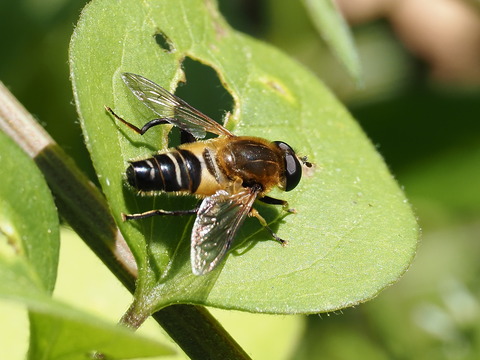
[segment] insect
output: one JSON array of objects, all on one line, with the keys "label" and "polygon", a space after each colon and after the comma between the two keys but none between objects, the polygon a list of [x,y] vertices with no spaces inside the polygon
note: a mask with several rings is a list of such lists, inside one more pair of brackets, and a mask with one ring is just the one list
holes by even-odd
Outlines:
[{"label": "insect", "polygon": [[[287,244],[271,230],[262,216],[252,207],[256,199],[268,204],[281,205],[287,210],[287,202],[266,195],[275,185],[285,191],[290,191],[298,185],[302,175],[302,165],[311,166],[304,158],[299,158],[291,147],[284,142],[278,141],[271,142],[262,138],[247,136],[237,136],[201,112],[153,82],[139,75],[124,72],[122,79],[135,96],[159,117],[148,122],[143,127],[139,128],[116,115],[111,108],[105,107],[115,118],[137,133],[142,135],[155,125],[170,124],[178,127],[190,137],[190,142],[160,152],[147,159],[132,161],[126,170],[127,181],[133,187],[143,192],[172,192],[176,194],[192,194],[203,199],[195,209],[174,211],[160,210],[153,210],[138,214],[123,214],[124,220],[140,219],[158,215],[196,215],[191,235],[191,260],[192,272],[196,275],[203,275],[214,269],[225,256],[242,224],[248,216],[255,216],[280,244]],[[198,140],[204,138],[207,132],[218,135],[218,137],[207,140]]]}]

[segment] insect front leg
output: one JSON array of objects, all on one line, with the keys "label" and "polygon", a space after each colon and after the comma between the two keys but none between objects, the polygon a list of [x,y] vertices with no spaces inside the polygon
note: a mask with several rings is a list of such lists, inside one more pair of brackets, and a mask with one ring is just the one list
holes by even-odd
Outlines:
[{"label": "insect front leg", "polygon": [[257,218],[262,226],[268,230],[273,238],[277,241],[283,246],[285,246],[289,243],[287,241],[280,238],[268,225],[265,219],[260,215],[256,209],[252,208],[248,216],[252,216]]},{"label": "insect front leg", "polygon": [[281,205],[284,211],[288,212],[289,213],[296,213],[296,210],[288,207],[288,202],[284,200],[273,198],[269,196],[264,196],[264,197],[257,199],[260,201],[267,204],[274,205]]},{"label": "insect front leg", "polygon": [[135,220],[147,218],[154,216],[175,216],[192,215],[196,215],[198,211],[198,206],[197,208],[186,210],[177,210],[171,211],[159,209],[155,210],[151,210],[143,213],[133,214],[126,214],[122,213],[121,215],[123,221],[131,220]]},{"label": "insect front leg", "polygon": [[283,207],[284,207],[288,206],[288,202],[284,200],[273,198],[269,196],[264,196],[258,199],[258,200],[267,204],[274,205],[280,205]]}]

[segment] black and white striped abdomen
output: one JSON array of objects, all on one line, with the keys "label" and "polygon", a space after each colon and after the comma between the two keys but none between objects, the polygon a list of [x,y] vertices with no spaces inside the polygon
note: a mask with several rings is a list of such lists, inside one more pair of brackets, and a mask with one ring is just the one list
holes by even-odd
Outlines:
[{"label": "black and white striped abdomen", "polygon": [[200,161],[191,151],[184,149],[174,149],[168,152],[159,154],[145,160],[133,161],[126,171],[127,179],[129,184],[141,191],[164,191],[168,192],[181,191],[195,193],[201,183],[202,169]]}]

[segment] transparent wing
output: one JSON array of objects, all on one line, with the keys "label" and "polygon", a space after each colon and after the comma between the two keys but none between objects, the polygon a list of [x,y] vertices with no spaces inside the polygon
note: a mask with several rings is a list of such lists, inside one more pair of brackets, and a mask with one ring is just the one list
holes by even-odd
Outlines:
[{"label": "transparent wing", "polygon": [[196,275],[202,275],[208,273],[216,267],[226,254],[232,243],[238,230],[245,220],[249,213],[259,192],[250,188],[246,188],[241,191],[232,195],[223,190],[219,190],[215,194],[204,199],[200,207],[192,230],[191,243],[191,252],[192,272]]},{"label": "transparent wing", "polygon": [[204,138],[207,132],[213,133],[219,135],[233,136],[233,134],[225,128],[178,97],[172,94],[160,86],[142,76],[131,73],[125,73],[121,75],[123,80],[133,94],[149,108],[163,119],[183,130],[188,132],[198,139]]}]

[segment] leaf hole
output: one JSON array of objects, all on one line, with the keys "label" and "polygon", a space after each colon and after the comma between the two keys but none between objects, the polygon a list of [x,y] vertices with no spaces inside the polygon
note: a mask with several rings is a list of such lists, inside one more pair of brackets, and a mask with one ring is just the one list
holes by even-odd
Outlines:
[{"label": "leaf hole", "polygon": [[165,51],[169,53],[171,53],[175,51],[175,46],[174,48],[173,43],[166,34],[158,30],[154,36],[155,42]]},{"label": "leaf hole", "polygon": [[[189,57],[186,57],[182,63],[182,67],[184,72],[186,81],[179,84],[175,94],[200,111],[214,120],[223,125],[226,114],[232,112],[234,102],[232,97],[222,84],[216,71],[211,67]],[[175,143],[177,137],[176,130],[170,132],[171,135],[170,142]],[[207,134],[207,137],[212,137],[211,134]]]}]

